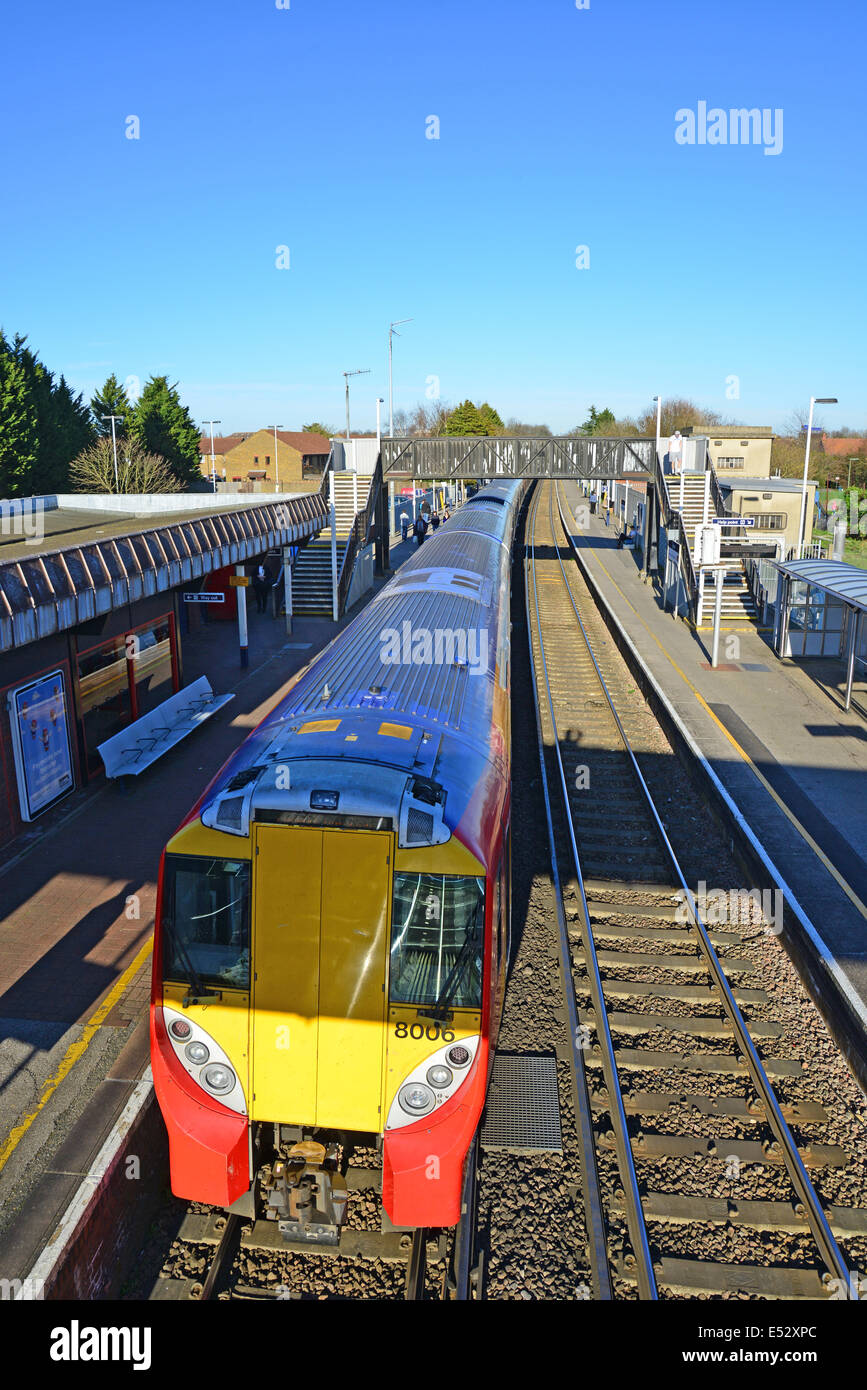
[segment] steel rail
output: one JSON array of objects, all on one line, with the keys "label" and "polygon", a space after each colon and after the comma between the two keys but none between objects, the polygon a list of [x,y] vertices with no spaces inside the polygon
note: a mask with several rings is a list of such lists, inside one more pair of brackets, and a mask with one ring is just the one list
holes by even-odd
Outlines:
[{"label": "steel rail", "polygon": [[[595,946],[589,926],[590,919],[569,799],[543,640],[536,571],[535,534],[540,492],[534,500],[529,521],[531,527],[530,546],[531,556],[526,563],[532,570],[533,593],[536,616],[536,628],[554,738],[554,745],[575,871],[579,889],[584,924],[583,937],[585,960],[596,1017],[596,1032],[602,1046],[602,1063],[609,1094],[609,1101],[615,1126],[614,1136],[625,1201],[628,1227],[637,1265],[637,1279],[640,1297],[647,1300],[657,1300],[658,1293],[648,1235],[642,1207],[627,1121],[617,1069],[612,1036],[608,1020]],[[542,763],[543,781],[546,774]]]},{"label": "steel rail", "polygon": [[[843,1283],[848,1297],[852,1296],[849,1268],[835,1238],[821,1202],[810,1179],[795,1140],[783,1115],[771,1083],[765,1071],[687,882],[604,680],[576,604],[558,548],[558,558],[575,615],[602,690],[615,721],[639,785],[684,894],[684,898],[715,982],[719,989],[754,1085],[767,1109],[768,1121],[780,1147],[792,1183],[804,1207],[813,1236],[829,1272]],[[564,520],[559,488],[556,481],[550,497],[551,518],[553,530],[553,498],[556,493],[559,521],[578,564],[577,547]]]},{"label": "steel rail", "polygon": [[476,1203],[477,1189],[478,1130],[468,1152],[462,1192],[461,1217],[456,1232],[454,1263],[455,1285],[453,1297],[457,1301],[470,1301],[480,1295],[480,1290],[474,1289],[473,1276],[473,1256],[475,1252]]},{"label": "steel rail", "polygon": [[[537,743],[549,844],[551,872],[558,926],[558,947],[565,1000],[571,1056],[576,1123],[584,1178],[585,1222],[597,1300],[608,1301],[614,1298],[608,1258],[605,1216],[598,1167],[589,1088],[584,1060],[584,1049],[579,1041],[581,1035],[575,991],[573,986],[569,942],[557,856],[552,811],[545,765],[540,702],[536,682],[532,681],[537,733]],[[525,611],[531,662],[533,658],[530,614],[529,561],[525,559]]]},{"label": "steel rail", "polygon": [[213,1298],[218,1278],[234,1253],[241,1229],[242,1221],[239,1215],[227,1215],[226,1224],[207,1273],[198,1301],[208,1301]]},{"label": "steel rail", "polygon": [[426,1248],[428,1233],[427,1228],[417,1228],[413,1233],[409,1259],[407,1263],[405,1290],[405,1297],[407,1301],[423,1301],[425,1297],[425,1280],[427,1264],[427,1253]]}]

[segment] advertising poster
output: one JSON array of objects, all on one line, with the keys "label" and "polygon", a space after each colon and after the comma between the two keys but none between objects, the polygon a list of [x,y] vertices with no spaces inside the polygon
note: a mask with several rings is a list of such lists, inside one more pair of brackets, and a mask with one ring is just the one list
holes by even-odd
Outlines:
[{"label": "advertising poster", "polygon": [[68,726],[68,712],[64,673],[58,670],[12,692],[8,698],[22,817],[26,821],[33,820],[74,788],[74,777]]}]

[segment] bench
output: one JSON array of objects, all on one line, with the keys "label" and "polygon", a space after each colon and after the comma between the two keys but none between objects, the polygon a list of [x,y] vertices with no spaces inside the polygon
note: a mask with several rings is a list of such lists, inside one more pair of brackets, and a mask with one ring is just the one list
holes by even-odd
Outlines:
[{"label": "bench", "polygon": [[98,746],[108,778],[117,778],[138,775],[234,697],[232,693],[220,696],[214,694],[207,678],[202,676],[118,733]]}]

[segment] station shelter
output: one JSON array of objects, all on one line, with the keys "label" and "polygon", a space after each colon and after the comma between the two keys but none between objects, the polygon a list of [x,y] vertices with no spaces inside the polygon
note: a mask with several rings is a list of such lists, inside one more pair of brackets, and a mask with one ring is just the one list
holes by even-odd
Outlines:
[{"label": "station shelter", "polygon": [[846,709],[850,708],[855,674],[867,671],[867,571],[845,562],[820,559],[807,559],[774,564],[779,576],[777,600],[775,608],[774,647],[778,656],[796,658],[838,658],[846,664]]}]

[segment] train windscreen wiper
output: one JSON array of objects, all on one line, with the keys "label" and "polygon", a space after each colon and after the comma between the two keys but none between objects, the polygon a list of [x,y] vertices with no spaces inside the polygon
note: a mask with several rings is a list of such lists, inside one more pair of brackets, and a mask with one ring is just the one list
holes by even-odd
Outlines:
[{"label": "train windscreen wiper", "polygon": [[202,998],[221,998],[220,994],[205,987],[180,936],[175,933],[173,919],[163,917],[163,928],[172,947],[173,953],[179,957],[188,977],[187,983],[188,993],[184,1001],[184,1005]]},{"label": "train windscreen wiper", "polygon": [[478,913],[477,912],[472,932],[468,934],[451,970],[448,975],[436,1000],[431,1009],[419,1009],[419,1013],[431,1017],[441,1019],[448,1015],[452,1001],[462,980],[468,960],[471,959],[472,953],[482,945],[482,936],[477,930]]}]

